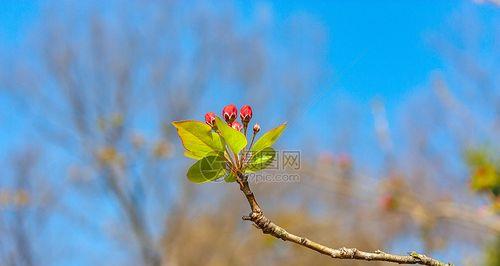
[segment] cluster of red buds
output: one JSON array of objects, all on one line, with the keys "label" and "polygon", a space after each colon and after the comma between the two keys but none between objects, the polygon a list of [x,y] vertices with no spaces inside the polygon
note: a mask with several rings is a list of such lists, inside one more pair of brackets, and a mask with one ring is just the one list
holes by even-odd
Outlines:
[{"label": "cluster of red buds", "polygon": [[[222,116],[228,125],[237,130],[240,131],[243,129],[246,134],[247,127],[252,117],[253,113],[252,108],[248,105],[244,105],[240,110],[240,115],[241,123],[236,120],[238,115],[238,111],[237,107],[233,104],[229,104],[223,108],[222,112]],[[216,116],[214,112],[209,112],[205,114],[205,122],[209,125],[213,127],[215,126],[215,122]],[[260,126],[256,123],[253,128],[254,133],[260,132]]]}]

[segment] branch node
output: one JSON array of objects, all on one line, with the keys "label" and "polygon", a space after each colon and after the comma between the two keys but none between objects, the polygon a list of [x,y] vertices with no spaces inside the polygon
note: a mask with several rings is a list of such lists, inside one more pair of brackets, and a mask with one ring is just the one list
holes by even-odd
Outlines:
[{"label": "branch node", "polygon": [[423,257],[426,257],[422,255],[417,253],[418,252],[413,251],[408,253],[411,257],[412,257],[421,261],[423,261]]}]

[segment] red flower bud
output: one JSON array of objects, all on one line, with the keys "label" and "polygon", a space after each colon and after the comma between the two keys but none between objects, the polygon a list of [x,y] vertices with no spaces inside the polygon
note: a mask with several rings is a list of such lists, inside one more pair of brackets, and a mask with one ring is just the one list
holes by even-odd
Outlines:
[{"label": "red flower bud", "polygon": [[228,105],[223,108],[222,115],[225,120],[228,124],[230,124],[236,119],[237,115],[237,109],[235,105],[233,104],[229,104],[231,105]]},{"label": "red flower bud", "polygon": [[235,121],[231,124],[231,126],[232,128],[238,131],[242,131],[241,130],[243,127],[239,122]]},{"label": "red flower bud", "polygon": [[205,114],[205,120],[206,124],[207,124],[213,127],[215,125],[215,121],[216,117],[215,113],[211,112],[209,112]]},{"label": "red flower bud", "polygon": [[253,127],[254,134],[258,133],[260,130],[260,125],[259,124],[255,124]]},{"label": "red flower bud", "polygon": [[251,120],[252,116],[252,109],[249,105],[245,105],[240,109],[240,113],[241,121],[245,124],[246,124]]}]

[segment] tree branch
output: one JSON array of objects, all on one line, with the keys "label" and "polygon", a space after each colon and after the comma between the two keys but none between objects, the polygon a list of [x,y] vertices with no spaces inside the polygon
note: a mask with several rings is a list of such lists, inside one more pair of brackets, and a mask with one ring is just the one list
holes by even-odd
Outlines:
[{"label": "tree branch", "polygon": [[251,208],[251,212],[249,216],[242,217],[243,220],[252,221],[256,227],[260,229],[265,234],[269,234],[285,241],[289,241],[313,250],[336,259],[348,259],[372,261],[383,261],[401,264],[418,264],[432,266],[452,266],[452,263],[445,263],[415,252],[412,252],[405,256],[389,254],[379,250],[372,252],[361,251],[354,248],[342,248],[336,249],[325,246],[305,238],[290,233],[267,218],[264,214],[249,186],[247,177],[239,172],[237,181]]}]

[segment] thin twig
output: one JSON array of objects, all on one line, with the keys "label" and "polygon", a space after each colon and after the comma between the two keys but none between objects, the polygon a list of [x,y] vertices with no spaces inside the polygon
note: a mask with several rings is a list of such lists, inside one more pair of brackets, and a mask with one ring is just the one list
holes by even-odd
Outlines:
[{"label": "thin twig", "polygon": [[354,248],[341,248],[337,249],[328,247],[315,242],[303,237],[298,236],[290,233],[264,216],[263,212],[249,186],[247,177],[239,172],[237,179],[241,190],[245,196],[251,208],[251,213],[247,216],[242,217],[243,220],[252,221],[257,228],[261,230],[264,234],[268,234],[285,241],[289,241],[313,250],[336,259],[347,259],[373,261],[383,261],[401,264],[416,264],[432,266],[452,266],[452,263],[445,263],[415,252],[410,252],[407,256],[389,254],[379,250],[372,252],[361,251]]}]

